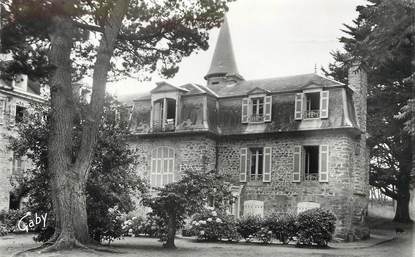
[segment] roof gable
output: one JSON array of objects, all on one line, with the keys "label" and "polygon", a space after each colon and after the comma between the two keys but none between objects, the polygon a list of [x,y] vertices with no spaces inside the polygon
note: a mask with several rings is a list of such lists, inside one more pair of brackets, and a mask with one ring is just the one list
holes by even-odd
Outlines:
[{"label": "roof gable", "polygon": [[258,87],[256,87],[246,93],[249,95],[260,94],[269,94],[270,92],[271,91]]},{"label": "roof gable", "polygon": [[157,85],[154,89],[150,91],[151,94],[163,92],[179,91],[186,92],[189,90],[175,86],[163,81],[164,82],[157,82],[156,85]]}]

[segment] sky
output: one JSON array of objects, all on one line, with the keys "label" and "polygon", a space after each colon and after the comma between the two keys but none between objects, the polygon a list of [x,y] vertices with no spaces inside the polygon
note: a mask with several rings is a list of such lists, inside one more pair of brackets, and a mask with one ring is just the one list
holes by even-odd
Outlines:
[{"label": "sky", "polygon": [[[332,60],[330,52],[343,47],[337,40],[345,34],[340,30],[344,28],[343,24],[352,24],[352,20],[357,17],[356,6],[368,3],[362,0],[238,0],[230,4],[230,9],[227,15],[230,28],[235,56],[239,72],[246,80],[268,78],[299,74],[313,73],[316,65],[319,73],[321,66],[326,67]],[[151,81],[142,82],[132,79],[128,79],[109,84],[109,92],[122,97],[127,95],[131,96],[144,93],[154,88],[156,82],[165,81],[177,86],[192,82],[193,83],[205,84],[204,76],[208,71],[216,42],[219,29],[213,29],[210,34],[208,51],[201,51],[186,58],[179,64],[179,71],[174,78],[165,80],[156,74],[152,76]]]}]

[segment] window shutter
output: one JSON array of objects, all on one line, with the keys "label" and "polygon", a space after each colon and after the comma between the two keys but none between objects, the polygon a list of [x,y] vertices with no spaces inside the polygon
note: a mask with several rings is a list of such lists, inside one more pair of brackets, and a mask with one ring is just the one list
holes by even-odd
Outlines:
[{"label": "window shutter", "polygon": [[248,113],[249,103],[249,99],[247,98],[243,98],[242,101],[242,117],[241,119],[242,123],[248,123]]},{"label": "window shutter", "polygon": [[4,121],[5,111],[5,103],[6,103],[5,99],[0,98],[0,123],[1,125]]},{"label": "window shutter", "polygon": [[320,118],[328,118],[328,114],[329,96],[329,91],[321,91],[320,94]]},{"label": "window shutter", "polygon": [[293,182],[300,182],[301,180],[301,161],[302,163],[301,157],[301,153],[302,147],[300,146],[294,146],[294,157],[293,174]]},{"label": "window shutter", "polygon": [[322,182],[328,182],[328,178],[329,162],[328,163],[329,155],[329,149],[328,145],[320,145],[319,150],[319,181]]},{"label": "window shutter", "polygon": [[264,166],[263,175],[263,182],[271,182],[271,178],[272,162],[272,147],[264,147],[264,157],[263,162],[264,160],[263,168]]},{"label": "window shutter", "polygon": [[14,125],[15,123],[16,107],[16,105],[12,103],[10,103],[9,106],[9,121],[10,125]]},{"label": "window shutter", "polygon": [[246,182],[247,170],[248,165],[247,164],[247,153],[248,149],[246,148],[241,148],[240,151],[240,182]]},{"label": "window shutter", "polygon": [[264,116],[264,121],[267,122],[271,122],[272,112],[272,96],[265,96],[264,99],[265,106],[264,111],[265,109]]},{"label": "window shutter", "polygon": [[297,93],[295,97],[295,120],[300,120],[302,119],[303,109],[303,93]]}]

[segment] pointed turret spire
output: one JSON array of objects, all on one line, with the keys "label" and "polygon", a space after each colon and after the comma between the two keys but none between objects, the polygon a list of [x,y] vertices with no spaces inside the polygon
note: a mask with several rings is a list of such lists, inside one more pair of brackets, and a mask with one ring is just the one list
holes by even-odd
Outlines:
[{"label": "pointed turret spire", "polygon": [[236,63],[233,50],[232,42],[230,34],[230,31],[226,16],[225,15],[223,23],[221,27],[212,60],[210,68],[208,72],[205,77],[205,79],[222,77],[231,76],[242,78],[239,74]]}]

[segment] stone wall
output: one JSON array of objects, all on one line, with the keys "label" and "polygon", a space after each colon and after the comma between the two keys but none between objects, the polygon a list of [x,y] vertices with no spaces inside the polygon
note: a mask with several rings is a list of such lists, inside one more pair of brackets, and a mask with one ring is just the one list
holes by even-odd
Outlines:
[{"label": "stone wall", "polygon": [[[218,170],[230,175],[233,184],[242,184],[240,215],[244,212],[243,202],[249,200],[259,200],[264,202],[264,210],[265,214],[275,211],[296,211],[298,202],[318,202],[321,207],[332,210],[338,219],[336,235],[344,238],[352,232],[352,222],[355,224],[364,222],[361,214],[367,212],[366,195],[354,195],[355,178],[361,175],[360,171],[355,170],[354,165],[357,161],[354,153],[359,141],[346,134],[327,133],[322,135],[299,134],[295,136],[266,136],[256,137],[250,136],[224,139],[218,142]],[[294,145],[320,145],[329,144],[329,178],[328,183],[313,181],[292,182]],[[272,147],[272,182],[250,181],[243,183],[239,183],[240,151],[244,147]]]},{"label": "stone wall", "polygon": [[152,150],[161,147],[169,147],[174,149],[175,161],[174,176],[176,182],[180,177],[182,170],[191,169],[203,171],[207,171],[215,169],[216,157],[216,144],[214,140],[204,136],[165,136],[167,137],[159,136],[156,138],[141,138],[137,140],[131,140],[129,144],[136,157],[137,165],[137,174],[143,177],[148,178],[151,168],[151,154]]}]

